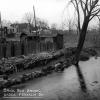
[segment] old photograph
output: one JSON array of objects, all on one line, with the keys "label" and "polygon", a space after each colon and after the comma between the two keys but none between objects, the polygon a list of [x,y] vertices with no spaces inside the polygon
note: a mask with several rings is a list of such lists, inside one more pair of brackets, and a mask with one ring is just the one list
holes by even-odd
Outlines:
[{"label": "old photograph", "polygon": [[0,100],[58,100],[100,100],[100,0],[0,0]]}]

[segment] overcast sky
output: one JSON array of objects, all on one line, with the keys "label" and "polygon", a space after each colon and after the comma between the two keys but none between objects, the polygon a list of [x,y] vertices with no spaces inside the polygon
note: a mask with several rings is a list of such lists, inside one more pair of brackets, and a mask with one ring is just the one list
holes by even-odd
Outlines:
[{"label": "overcast sky", "polygon": [[[36,14],[36,16],[40,18],[45,19],[50,23],[55,23],[60,24],[64,18],[65,17],[64,14],[66,12],[68,12],[64,10],[67,4],[67,1],[69,0],[0,0],[0,8],[2,19],[4,19],[12,21],[21,21],[25,13],[29,12],[33,12],[33,5],[35,6]],[[70,9],[71,11],[72,13],[72,9]]]},{"label": "overcast sky", "polygon": [[[26,14],[24,13],[31,12],[33,13],[33,5],[35,6],[36,14],[36,16],[42,19],[43,19],[47,20],[49,24],[56,23],[59,25],[57,26],[61,26],[62,22],[67,18],[70,17],[68,18],[73,18],[74,12],[73,6],[67,7],[66,9],[66,7],[68,4],[68,0],[0,0],[0,10],[2,18],[2,20],[4,19],[9,21],[9,19],[12,23],[13,22],[19,21],[18,22],[22,21],[23,17]],[[94,22],[92,22],[93,24],[94,26]]]}]

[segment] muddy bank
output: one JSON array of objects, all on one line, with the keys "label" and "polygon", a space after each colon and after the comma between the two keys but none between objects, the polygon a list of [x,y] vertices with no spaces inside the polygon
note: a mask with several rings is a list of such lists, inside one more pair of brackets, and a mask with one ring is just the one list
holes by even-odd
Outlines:
[{"label": "muddy bank", "polygon": [[[28,90],[38,90],[44,95],[42,95],[38,98],[32,97],[34,98],[21,98],[21,100],[100,100],[100,74],[99,76],[100,70],[100,57],[99,57],[96,59],[93,57],[87,61],[83,62],[84,61],[80,61],[79,64],[85,78],[86,83],[87,87],[87,93],[83,93],[81,90],[76,69],[74,66],[71,66],[63,71],[64,72],[54,73],[50,74],[45,77],[37,78],[31,81],[21,84],[13,86],[13,88],[15,88],[23,90],[23,89],[27,91]],[[12,98],[7,99],[3,98],[1,99],[4,100],[11,100]],[[19,98],[13,98],[13,100],[17,100]]]},{"label": "muddy bank", "polygon": [[62,56],[63,56],[64,52],[63,54],[63,50],[60,50],[60,51],[52,53],[45,53],[47,52],[36,54],[32,54],[28,56],[23,56],[25,55],[17,57],[6,58],[2,58],[0,61],[0,74],[8,74],[6,75],[13,74],[14,72],[18,72],[23,70],[32,69],[41,65],[45,65],[50,62],[50,61],[58,58]]},{"label": "muddy bank", "polygon": [[[76,50],[76,48],[66,48],[68,49],[63,49],[63,50],[52,54],[52,56],[48,56],[44,57],[44,53],[41,57],[41,55],[39,55],[38,60],[34,59],[36,60],[33,59],[33,60],[30,59],[29,67],[27,68],[30,68],[30,63],[31,65],[31,67],[34,68],[34,61],[35,63],[36,64],[35,60],[36,61],[38,61],[38,64],[42,65],[41,64],[41,60],[43,64],[44,63],[46,59],[46,65],[48,60],[53,60],[59,58],[61,56],[65,56],[65,60],[64,61],[60,61],[57,63],[51,66],[51,65],[44,68],[41,68],[40,71],[34,71],[30,73],[26,74],[19,75],[21,76],[13,79],[10,79],[10,80],[6,78],[2,83],[1,85],[0,83],[0,87],[1,89],[15,85],[23,83],[27,81],[32,80],[36,78],[42,77],[43,76],[47,76],[47,75],[52,73],[53,72],[59,72],[64,71],[65,68],[67,68],[73,64],[73,60],[72,58]],[[97,54],[97,53],[94,49],[90,48],[87,48],[83,49],[83,50],[81,54],[80,59],[80,60],[85,61],[89,59],[89,57],[94,56],[98,55]],[[20,65],[18,66],[22,67],[22,65]],[[20,63],[22,64],[24,62]],[[5,73],[7,73],[6,71]],[[41,58],[43,59],[40,59]]]},{"label": "muddy bank", "polygon": [[[57,59],[62,56],[65,56],[66,59],[69,60],[70,64],[72,60],[72,57],[75,53],[76,52],[76,48],[65,48],[67,49],[63,49],[59,51],[52,53],[45,53],[47,52],[37,54],[33,54],[26,56],[23,55],[18,57],[4,58],[3,57],[0,61],[0,74],[11,74],[15,72],[18,72],[23,70],[32,69],[41,65],[45,65],[51,61],[55,59]],[[96,50],[93,48],[84,48],[81,53],[80,58],[80,60],[88,60],[91,56],[95,56],[98,55]]]}]

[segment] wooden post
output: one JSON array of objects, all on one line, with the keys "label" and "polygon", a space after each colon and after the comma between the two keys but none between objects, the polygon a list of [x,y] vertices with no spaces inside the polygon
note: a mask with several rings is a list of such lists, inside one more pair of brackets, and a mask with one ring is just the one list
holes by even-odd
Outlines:
[{"label": "wooden post", "polygon": [[24,43],[22,41],[21,46],[21,55],[24,55],[24,51],[25,47],[24,49]]},{"label": "wooden post", "polygon": [[6,58],[6,53],[7,49],[6,44],[5,42],[3,46],[3,52],[2,50],[3,54],[3,57]]},{"label": "wooden post", "polygon": [[11,56],[14,57],[15,55],[15,46],[13,42],[11,42]]}]

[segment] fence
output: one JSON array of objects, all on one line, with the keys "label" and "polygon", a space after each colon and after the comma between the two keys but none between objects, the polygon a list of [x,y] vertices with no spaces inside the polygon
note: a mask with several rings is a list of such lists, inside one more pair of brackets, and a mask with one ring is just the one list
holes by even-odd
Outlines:
[{"label": "fence", "polygon": [[44,43],[46,42],[39,42],[29,41],[27,42],[14,42],[0,43],[0,58],[5,57],[9,57],[21,55],[26,55],[32,53],[36,53],[46,51],[50,52],[51,51],[55,51],[56,49],[56,44],[49,42]]}]

